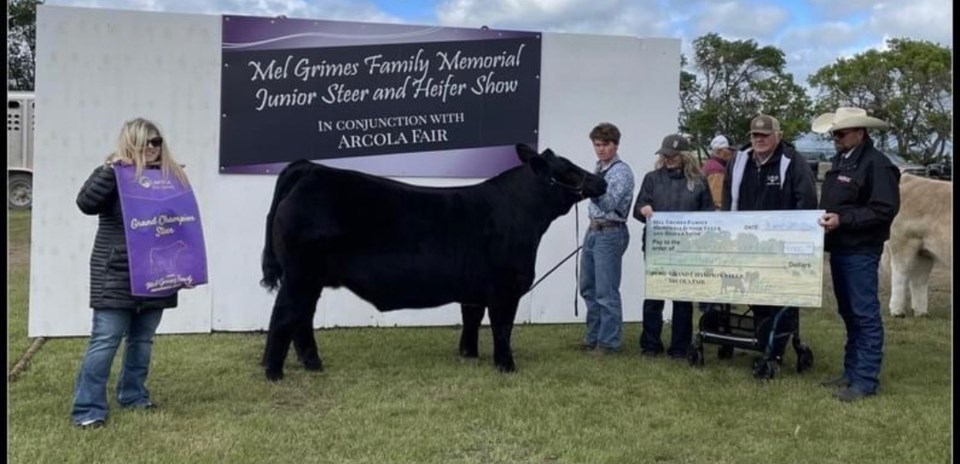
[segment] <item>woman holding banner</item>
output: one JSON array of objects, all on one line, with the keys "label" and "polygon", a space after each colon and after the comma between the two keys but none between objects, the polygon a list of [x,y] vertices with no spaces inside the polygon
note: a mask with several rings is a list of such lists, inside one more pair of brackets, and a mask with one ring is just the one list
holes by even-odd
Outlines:
[{"label": "woman holding banner", "polygon": [[[671,134],[663,139],[654,170],[645,175],[634,208],[633,217],[644,223],[658,211],[670,212],[687,211],[714,211],[714,206],[709,187],[696,161],[690,153],[690,145],[687,139],[679,134]],[[658,357],[664,350],[661,335],[663,323],[663,309],[665,304],[664,300],[645,299],[643,306],[642,331],[640,343],[642,357]],[[692,337],[692,301],[674,301],[670,346],[666,351],[671,358],[686,360]],[[644,253],[646,230],[644,229]]]},{"label": "woman holding banner", "polygon": [[[74,424],[81,428],[98,428],[104,426],[107,415],[106,385],[114,357],[124,335],[127,341],[116,391],[118,403],[125,408],[154,409],[146,385],[153,339],[164,309],[177,307],[179,289],[200,284],[200,279],[181,278],[182,273],[174,269],[164,269],[163,279],[178,282],[175,286],[167,285],[164,290],[147,296],[134,290],[131,278],[133,268],[146,260],[154,265],[153,247],[147,257],[132,248],[128,257],[129,229],[131,223],[145,223],[156,219],[135,218],[127,220],[122,190],[131,188],[127,183],[152,184],[148,179],[164,179],[166,190],[177,192],[177,197],[188,196],[194,207],[196,203],[182,167],[176,163],[157,126],[152,122],[138,118],[124,124],[120,133],[116,150],[87,179],[77,197],[77,205],[84,214],[100,216],[90,263],[90,306],[93,310],[92,332],[77,378],[71,415]],[[166,204],[164,211],[179,211],[170,216],[183,217],[176,205]],[[199,256],[203,261],[203,282],[206,278],[205,256]],[[158,225],[149,235],[160,235]],[[166,215],[157,222],[165,222]],[[144,174],[153,171],[152,177]]]}]

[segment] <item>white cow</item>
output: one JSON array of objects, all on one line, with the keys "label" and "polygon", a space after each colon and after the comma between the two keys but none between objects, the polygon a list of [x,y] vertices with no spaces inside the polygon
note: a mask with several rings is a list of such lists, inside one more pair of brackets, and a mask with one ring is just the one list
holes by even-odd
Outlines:
[{"label": "white cow", "polygon": [[911,305],[916,316],[928,315],[928,284],[931,271],[936,262],[952,270],[952,183],[903,174],[900,184],[901,206],[891,228],[890,238],[886,243],[886,251],[889,255],[891,278],[890,314],[900,318],[906,316],[906,298],[909,285]]}]

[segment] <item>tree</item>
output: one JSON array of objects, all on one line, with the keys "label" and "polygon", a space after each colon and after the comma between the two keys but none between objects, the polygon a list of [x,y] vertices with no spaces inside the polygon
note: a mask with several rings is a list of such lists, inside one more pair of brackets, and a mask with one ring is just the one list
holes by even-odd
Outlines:
[{"label": "tree", "polygon": [[33,90],[35,75],[36,36],[36,10],[38,5],[43,4],[42,0],[12,0],[8,6],[8,90]]},{"label": "tree", "polygon": [[[809,128],[811,102],[803,88],[794,83],[792,74],[785,72],[785,53],[773,46],[760,47],[752,40],[727,41],[714,32],[694,40],[693,72],[681,71],[681,108],[679,125],[682,131],[688,133],[696,145],[703,147],[717,134],[723,134],[737,142],[744,142],[748,133],[750,120],[761,113],[772,115],[779,120],[786,140],[791,141],[807,132]],[[689,64],[686,57],[681,57],[681,69]]]},{"label": "tree", "polygon": [[869,50],[850,58],[842,58],[820,69],[808,79],[809,83],[820,91],[816,106],[821,112],[832,111],[839,106],[857,106],[890,123],[890,130],[879,133],[878,146],[886,149],[894,141],[896,153],[925,165],[942,159],[952,141],[952,50],[930,42],[907,39],[889,39],[885,51]]}]

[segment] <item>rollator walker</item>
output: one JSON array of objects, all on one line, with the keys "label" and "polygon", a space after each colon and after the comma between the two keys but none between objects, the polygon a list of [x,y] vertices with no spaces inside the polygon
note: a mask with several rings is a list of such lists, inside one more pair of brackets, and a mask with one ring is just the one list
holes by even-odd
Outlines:
[{"label": "rollator walker", "polygon": [[797,359],[796,369],[799,374],[813,368],[814,358],[812,350],[801,341],[799,334],[799,317],[796,317],[796,327],[788,327],[785,316],[790,311],[798,311],[798,308],[782,307],[767,318],[759,320],[751,308],[741,315],[733,312],[731,304],[705,304],[706,309],[699,319],[698,328],[688,355],[690,366],[702,367],[705,361],[704,344],[719,344],[718,358],[723,359],[732,358],[735,349],[761,352],[763,356],[753,361],[753,377],[760,379],[773,379],[781,366],[781,361],[772,353],[775,342],[790,337]]}]

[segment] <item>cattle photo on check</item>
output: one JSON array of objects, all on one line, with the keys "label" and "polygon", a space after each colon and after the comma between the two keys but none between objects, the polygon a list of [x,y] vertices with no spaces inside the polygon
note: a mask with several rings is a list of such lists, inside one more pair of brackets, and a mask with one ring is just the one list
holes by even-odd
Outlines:
[{"label": "cattle photo on check", "polygon": [[510,342],[518,302],[533,284],[538,244],[551,223],[581,200],[606,193],[606,181],[547,149],[541,154],[524,144],[515,147],[522,164],[476,185],[460,187],[427,187],[411,185],[354,171],[336,169],[306,161],[293,162],[280,173],[267,219],[261,284],[277,293],[269,325],[263,360],[267,379],[276,380],[283,378],[283,364],[292,341],[299,359],[308,370],[323,370],[311,323],[323,287],[345,287],[383,312],[401,309],[428,308],[459,302],[464,323],[458,351],[465,358],[478,358],[478,333],[485,310],[489,310],[495,366],[504,373],[516,370]]},{"label": "cattle photo on check", "polygon": [[730,292],[734,292],[744,294],[746,290],[743,277],[733,275],[721,274],[721,286],[720,293],[725,294]]}]

